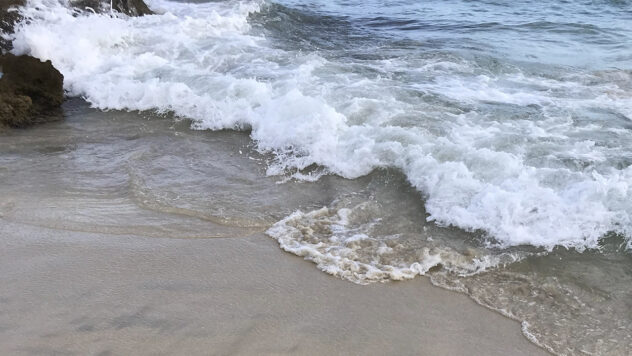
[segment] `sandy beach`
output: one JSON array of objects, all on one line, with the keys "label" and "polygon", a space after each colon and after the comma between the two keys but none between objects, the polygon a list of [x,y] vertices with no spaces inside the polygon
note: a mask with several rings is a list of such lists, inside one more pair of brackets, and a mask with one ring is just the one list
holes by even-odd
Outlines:
[{"label": "sandy beach", "polygon": [[169,0],[1,0],[0,13],[0,355],[326,354],[413,355],[629,355],[632,348],[632,60],[632,9],[630,1],[582,2],[495,1]]},{"label": "sandy beach", "polygon": [[492,355],[534,355],[546,353],[521,336],[519,324],[477,305],[465,296],[434,287],[424,277],[411,281],[360,286],[326,275],[298,257],[280,251],[273,240],[261,233],[239,238],[188,239],[150,238],[130,235],[120,236],[46,229],[0,220],[0,254],[1,276],[0,350],[5,354],[23,355],[208,354],[214,355],[297,354]]}]

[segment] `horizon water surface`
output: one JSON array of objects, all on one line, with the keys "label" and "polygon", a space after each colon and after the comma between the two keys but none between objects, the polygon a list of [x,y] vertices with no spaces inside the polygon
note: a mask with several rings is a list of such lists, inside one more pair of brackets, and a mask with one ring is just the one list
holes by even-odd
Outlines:
[{"label": "horizon water surface", "polygon": [[148,194],[164,208],[211,216],[222,224],[264,227],[283,249],[311,260],[323,271],[357,283],[407,279],[427,274],[435,284],[468,294],[479,303],[523,322],[524,335],[556,354],[627,355],[632,348],[632,64],[632,4],[627,1],[433,1],[185,1],[148,0],[156,15],[138,18],[69,10],[64,0],[29,0],[13,39],[14,51],[50,60],[64,74],[66,91],[103,110],[148,110],[190,121],[194,130],[241,130],[249,133],[254,149],[264,156],[266,175],[278,178],[279,197],[292,192],[295,182],[307,186],[330,181],[328,198],[292,212],[257,201],[258,210],[236,220],[230,215],[244,206],[227,198],[221,207],[202,204],[193,183],[171,186],[153,176],[142,178]]}]

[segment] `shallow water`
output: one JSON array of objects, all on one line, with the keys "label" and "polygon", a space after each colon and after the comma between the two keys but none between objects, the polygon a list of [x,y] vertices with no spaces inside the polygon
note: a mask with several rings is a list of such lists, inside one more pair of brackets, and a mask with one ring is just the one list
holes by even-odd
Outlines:
[{"label": "shallow water", "polygon": [[[277,220],[299,208],[310,209],[328,204],[338,193],[356,189],[360,183],[330,176],[313,185],[299,182],[280,184],[281,178],[265,176],[265,163],[269,158],[254,151],[252,143],[246,134],[233,131],[221,131],[209,135],[205,132],[189,130],[189,122],[176,122],[171,118],[148,113],[141,114],[120,112],[113,114],[92,109],[80,99],[73,99],[64,104],[64,121],[27,130],[9,130],[0,133],[0,176],[3,197],[0,208],[3,218],[11,221],[67,230],[162,237],[199,238],[241,236],[264,230]],[[173,215],[190,223],[188,231],[173,230],[169,219]],[[144,215],[147,219],[146,225],[138,225]]]},{"label": "shallow water", "polygon": [[[204,237],[202,222],[224,227],[227,237],[236,227],[268,232],[286,250],[313,260],[321,270],[358,283],[405,279],[424,273],[439,285],[465,292],[480,303],[523,321],[525,335],[558,354],[627,354],[632,347],[631,330],[632,162],[632,5],[627,1],[504,2],[500,1],[375,2],[371,1],[189,2],[153,0],[148,3],[159,15],[139,18],[73,13],[59,0],[31,0],[23,13],[30,20],[17,29],[14,50],[50,60],[64,73],[68,95],[81,96],[98,109],[148,110],[147,135],[99,133],[96,119],[91,144],[68,149],[62,142],[75,140],[64,136],[40,149],[61,161],[47,159],[30,168],[41,172],[80,169],[82,186],[68,202],[51,192],[46,203],[78,207],[76,216],[59,220],[48,208],[37,214],[36,222],[81,230],[95,225],[115,231],[125,231],[124,210],[144,209],[181,214],[195,221],[181,237]],[[3,209],[16,219],[30,219],[23,211],[47,205],[10,202]],[[25,151],[1,156],[8,172],[20,171]],[[111,221],[90,221],[90,209],[110,209]],[[98,198],[104,191],[124,196],[110,208]],[[172,235],[167,222],[148,222],[157,234]],[[27,176],[10,178],[10,188],[19,192]],[[220,130],[211,136],[186,129]],[[77,181],[65,178],[55,184],[66,186]]]}]

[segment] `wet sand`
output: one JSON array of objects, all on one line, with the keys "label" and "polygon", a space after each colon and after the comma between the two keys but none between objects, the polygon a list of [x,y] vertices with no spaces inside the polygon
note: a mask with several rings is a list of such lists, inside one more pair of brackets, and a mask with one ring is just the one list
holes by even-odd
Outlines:
[{"label": "wet sand", "polygon": [[246,133],[189,131],[187,122],[173,123],[173,119],[143,114],[92,110],[82,100],[70,100],[64,106],[64,120],[24,130],[0,131],[0,355],[202,354],[206,355],[269,354],[522,355],[546,354],[522,335],[518,323],[474,303],[469,297],[432,286],[426,278],[362,286],[327,275],[310,263],[280,249],[277,242],[263,233],[271,224],[295,210],[320,208],[342,194],[361,190],[375,178],[348,180],[328,175],[313,183],[287,182],[279,185],[280,178],[265,176],[266,158],[253,151]]},{"label": "wet sand", "polygon": [[423,355],[533,355],[546,353],[522,337],[519,324],[477,305],[465,296],[434,287],[424,277],[411,281],[360,286],[326,275],[298,257],[282,252],[273,240],[261,234],[240,238],[189,239],[150,238],[137,236],[118,236],[42,228],[0,220],[0,276],[2,312],[0,316],[0,350],[4,354],[204,354],[223,355],[246,354],[382,354]]}]

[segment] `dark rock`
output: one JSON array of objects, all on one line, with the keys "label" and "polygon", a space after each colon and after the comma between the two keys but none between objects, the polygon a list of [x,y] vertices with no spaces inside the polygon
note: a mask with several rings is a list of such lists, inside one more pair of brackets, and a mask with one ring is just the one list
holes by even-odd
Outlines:
[{"label": "dark rock", "polygon": [[[21,127],[47,120],[51,113],[57,111],[64,99],[63,84],[63,75],[53,67],[50,61],[43,62],[30,56],[17,56],[6,53],[12,49],[11,43],[0,36],[0,89],[0,126]],[[89,8],[96,12],[104,13],[110,10],[110,3],[113,9],[129,16],[140,16],[154,14],[142,0],[88,0],[71,0],[71,5],[77,9],[85,11]],[[5,34],[13,34],[15,24],[22,19],[16,8],[25,5],[26,0],[0,0],[0,33]]]},{"label": "dark rock", "polygon": [[32,100],[27,96],[18,95],[11,93],[0,92],[0,121],[4,125],[11,127],[22,127],[30,125],[34,119],[34,115],[31,114],[32,104]]},{"label": "dark rock", "polygon": [[[129,16],[141,16],[154,14],[142,0],[112,0],[112,8],[116,11],[123,13]],[[82,10],[91,9],[99,13],[107,12],[110,8],[110,0],[74,0],[70,2],[74,7]]]},{"label": "dark rock", "polygon": [[[60,72],[55,69],[50,61],[44,62],[29,56],[17,56],[1,53],[10,51],[12,47],[11,42],[0,37],[0,98],[0,126],[23,127],[38,122],[47,120],[48,114],[57,110],[63,101],[63,77]],[[16,7],[25,6],[25,0],[0,0],[0,30],[4,35],[13,33],[15,24],[22,19]]]},{"label": "dark rock", "polygon": [[143,0],[113,0],[113,9],[117,10],[130,16],[141,16],[153,14],[153,13],[144,2]]},{"label": "dark rock", "polygon": [[[21,20],[21,17],[16,9],[18,7],[24,5],[26,0],[0,0],[0,32],[5,34],[9,34],[13,33],[13,29],[15,24]],[[12,47],[11,42],[4,39],[5,38],[0,37],[0,52],[5,51],[9,51]]]},{"label": "dark rock", "polygon": [[30,56],[17,56],[10,54],[0,56],[0,71],[2,75],[0,79],[0,123],[13,127],[23,127],[44,120],[49,113],[57,110],[64,100],[63,83],[63,75],[53,67],[50,61],[43,62]]}]

